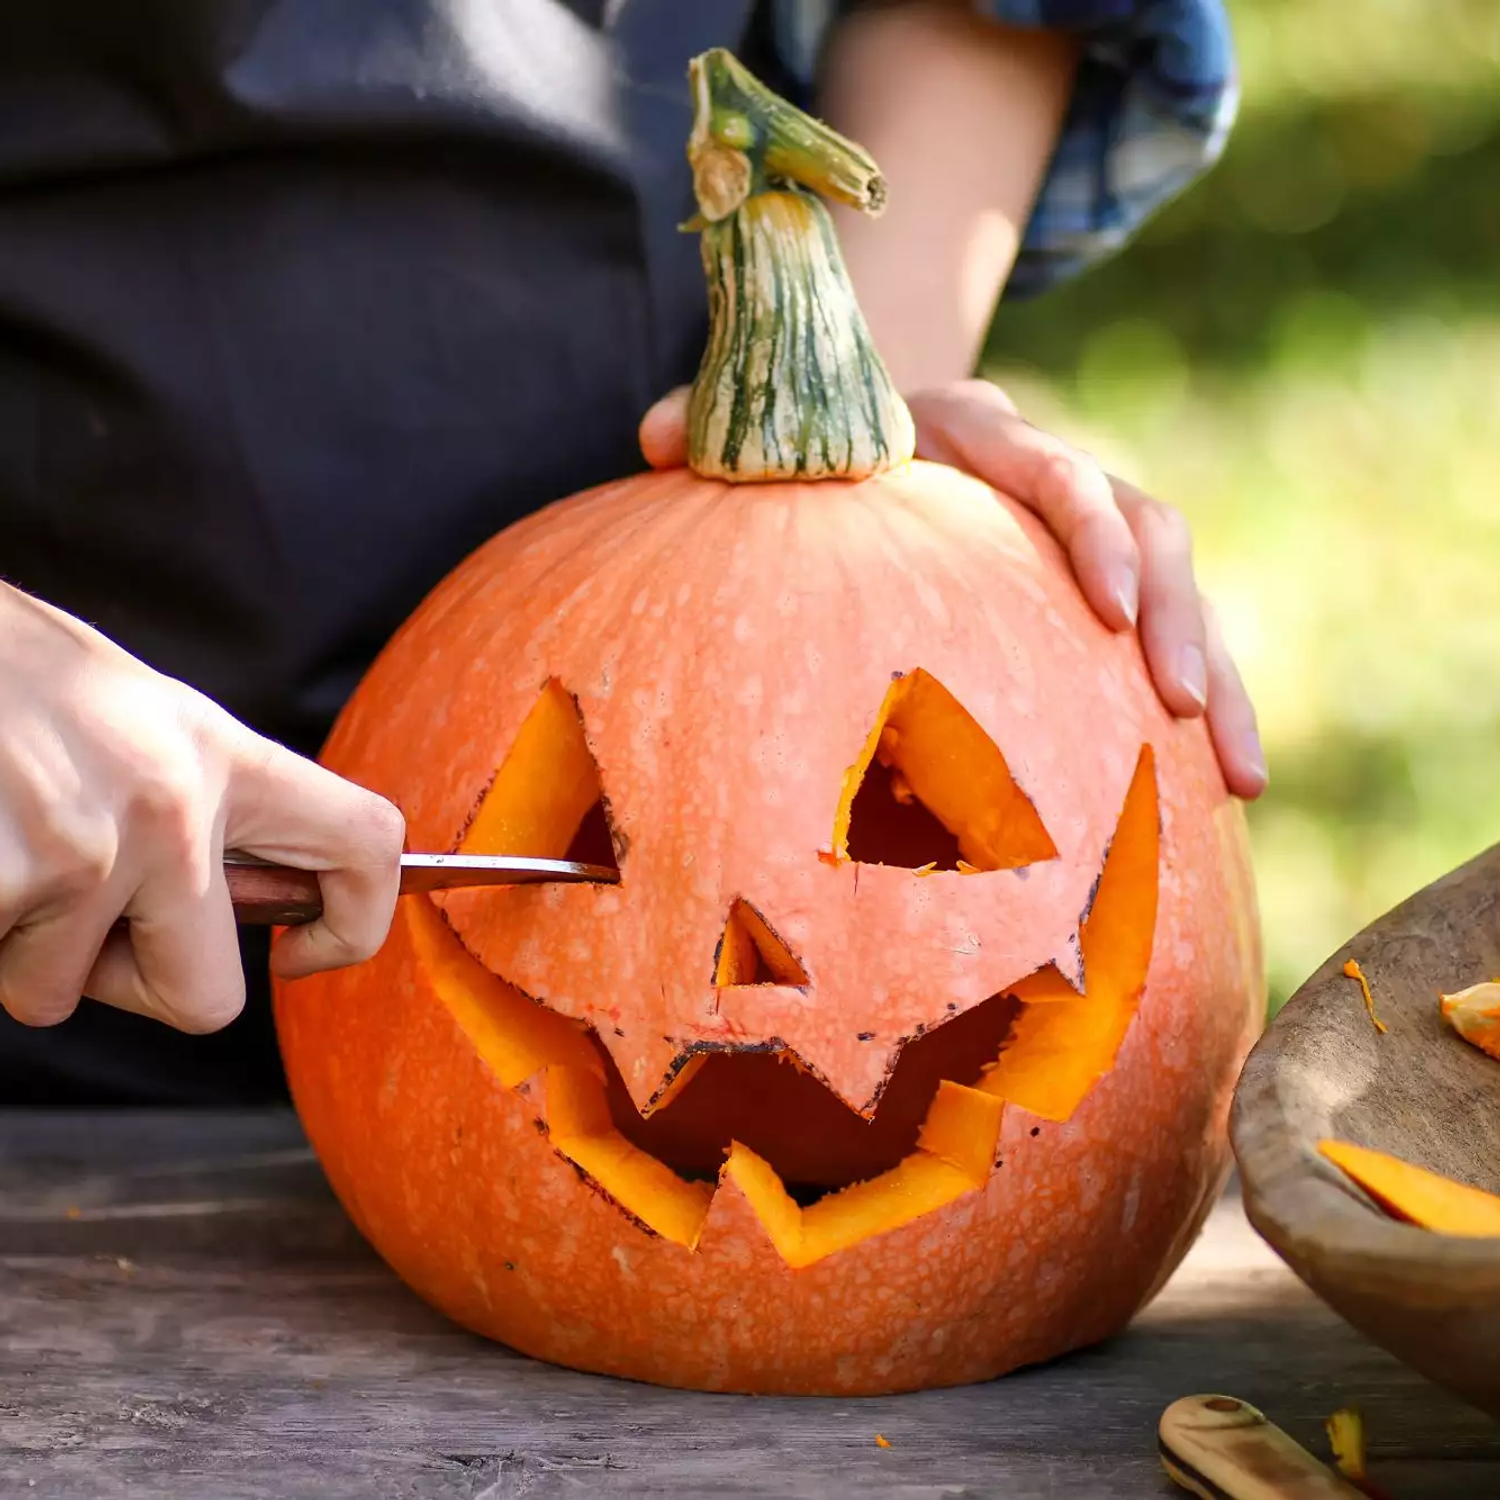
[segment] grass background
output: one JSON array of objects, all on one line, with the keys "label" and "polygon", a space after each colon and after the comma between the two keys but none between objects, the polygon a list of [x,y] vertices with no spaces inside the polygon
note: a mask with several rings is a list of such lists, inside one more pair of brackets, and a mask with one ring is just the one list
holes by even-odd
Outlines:
[{"label": "grass background", "polygon": [[1358,927],[1500,836],[1500,2],[1481,0],[1230,0],[1244,82],[1240,119],[1222,162],[1114,260],[1033,303],[1001,306],[985,365],[1036,420],[1092,449],[1111,467],[1183,509],[1193,523],[1199,581],[1216,602],[1261,717],[1272,787],[1250,811],[1274,1007]]}]

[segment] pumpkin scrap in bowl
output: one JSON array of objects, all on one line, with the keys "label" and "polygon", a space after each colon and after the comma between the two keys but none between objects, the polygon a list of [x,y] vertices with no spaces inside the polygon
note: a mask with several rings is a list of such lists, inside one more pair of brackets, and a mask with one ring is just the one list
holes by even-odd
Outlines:
[{"label": "pumpkin scrap in bowl", "polygon": [[[1500,1197],[1416,1166],[1388,1154],[1340,1140],[1322,1140],[1317,1149],[1356,1182],[1391,1216],[1439,1233],[1475,1237],[1500,1237]],[[1500,984],[1489,980],[1439,997],[1440,1014],[1458,1035],[1492,1057],[1500,1057]],[[1343,972],[1360,980],[1373,1017],[1373,1002],[1367,983],[1355,960],[1348,960]]]},{"label": "pumpkin scrap in bowl", "polygon": [[1450,1177],[1419,1168],[1386,1153],[1371,1150],[1346,1141],[1320,1140],[1318,1151],[1355,1181],[1392,1217],[1441,1233],[1477,1237],[1500,1237],[1500,1197],[1455,1181]]},{"label": "pumpkin scrap in bowl", "polygon": [[[1312,1290],[1368,1337],[1435,1381],[1500,1417],[1500,1071],[1494,1059],[1461,1037],[1437,996],[1450,992],[1454,975],[1500,973],[1500,845],[1430,885],[1373,923],[1310,977],[1276,1016],[1251,1053],[1236,1088],[1230,1129],[1247,1213],[1254,1225]],[[1386,1029],[1376,1032],[1364,1007],[1350,1002],[1350,964],[1368,979]]]},{"label": "pumpkin scrap in bowl", "polygon": [[1485,981],[1449,994],[1440,994],[1439,1001],[1442,1016],[1458,1035],[1491,1056],[1500,1059],[1500,981]]}]

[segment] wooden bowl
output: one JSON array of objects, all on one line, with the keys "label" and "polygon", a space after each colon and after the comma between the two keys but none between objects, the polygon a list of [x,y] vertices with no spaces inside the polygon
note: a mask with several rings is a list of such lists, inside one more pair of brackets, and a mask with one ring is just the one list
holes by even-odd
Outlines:
[{"label": "wooden bowl", "polygon": [[[1458,1037],[1440,1018],[1437,994],[1500,975],[1500,848],[1499,844],[1387,913],[1326,962],[1294,995],[1254,1048],[1239,1081],[1229,1126],[1248,1216],[1256,1228],[1314,1292],[1369,1338],[1421,1373],[1487,1412],[1500,1418],[1500,1238],[1469,1239],[1440,1235],[1390,1219],[1315,1149],[1320,1138],[1337,1137],[1383,1151],[1482,1189],[1500,1193],[1500,1064]],[[1341,971],[1350,956],[1358,961],[1371,985],[1385,1035],[1371,1023],[1357,983]]]}]

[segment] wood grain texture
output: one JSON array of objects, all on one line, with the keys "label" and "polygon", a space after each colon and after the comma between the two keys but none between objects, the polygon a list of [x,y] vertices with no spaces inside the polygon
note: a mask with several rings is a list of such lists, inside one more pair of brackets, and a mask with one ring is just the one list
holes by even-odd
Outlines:
[{"label": "wood grain texture", "polygon": [[1493,1425],[1369,1344],[1307,1293],[1247,1226],[1234,1199],[1220,1205],[1202,1242],[1134,1329],[1110,1345],[987,1385],[883,1400],[809,1401],[702,1396],[590,1377],[534,1363],[460,1332],[409,1294],[349,1229],[289,1116],[124,1114],[114,1117],[0,1113],[0,1494],[50,1500],[100,1500],[148,1494],[160,1500],[386,1500],[494,1500],[514,1496],[940,1497],[1165,1497],[1177,1494],[1156,1462],[1156,1425],[1165,1407],[1185,1393],[1222,1389],[1253,1403],[1315,1453],[1326,1454],[1321,1422],[1337,1406],[1357,1399],[1366,1413],[1376,1473],[1399,1500],[1457,1500],[1500,1493],[1500,1448]]},{"label": "wood grain texture", "polygon": [[[1358,1328],[1402,1359],[1494,1415],[1500,1415],[1500,1240],[1444,1237],[1391,1219],[1315,1149],[1319,1139],[1332,1136],[1385,1152],[1487,1191],[1500,1191],[1500,1065],[1461,1039],[1440,1019],[1437,994],[1500,974],[1500,850],[1499,845],[1412,897],[1355,937],[1302,986],[1262,1037],[1242,1073],[1230,1127],[1251,1220],[1309,1286]],[[1384,1035],[1371,1024],[1356,983],[1341,972],[1352,956],[1370,981]]]}]

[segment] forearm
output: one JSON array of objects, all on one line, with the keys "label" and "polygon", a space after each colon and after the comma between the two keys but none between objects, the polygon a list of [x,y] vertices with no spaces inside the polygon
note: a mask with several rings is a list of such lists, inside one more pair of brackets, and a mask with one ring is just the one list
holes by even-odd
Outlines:
[{"label": "forearm", "polygon": [[839,228],[847,262],[872,331],[900,389],[917,390],[972,374],[998,297],[1010,270],[1059,133],[1077,62],[1075,44],[1062,33],[1007,28],[973,14],[961,0],[910,0],[853,13],[839,24],[829,41],[818,110],[831,125],[868,148],[889,180],[890,207],[874,222],[840,209]]}]

